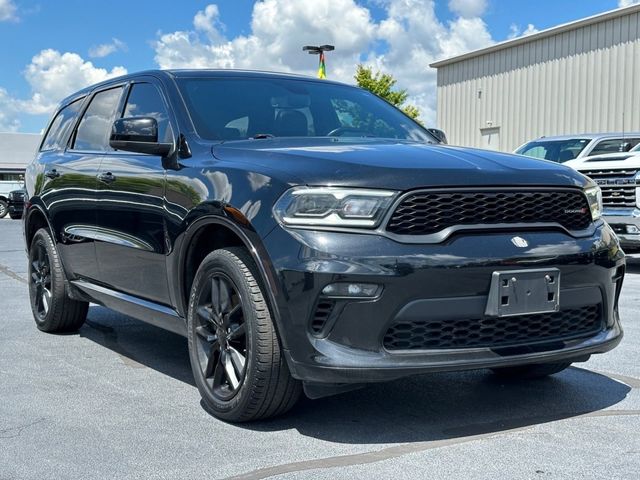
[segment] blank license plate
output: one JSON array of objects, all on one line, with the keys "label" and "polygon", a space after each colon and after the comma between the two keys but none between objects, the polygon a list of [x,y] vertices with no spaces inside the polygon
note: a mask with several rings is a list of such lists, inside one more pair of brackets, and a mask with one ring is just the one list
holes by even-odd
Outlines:
[{"label": "blank license plate", "polygon": [[485,315],[502,317],[526,314],[545,313],[559,311],[560,273],[559,269],[537,269],[535,270],[518,270],[493,272],[491,281],[491,285]]}]

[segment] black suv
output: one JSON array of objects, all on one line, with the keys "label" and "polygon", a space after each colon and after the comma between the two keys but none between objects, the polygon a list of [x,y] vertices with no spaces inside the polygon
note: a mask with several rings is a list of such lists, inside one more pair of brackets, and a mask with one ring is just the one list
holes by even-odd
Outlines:
[{"label": "black suv", "polygon": [[7,206],[9,215],[11,219],[21,219],[24,207],[25,193],[26,193],[24,189],[20,189],[11,191],[8,195],[8,199]]},{"label": "black suv", "polygon": [[28,252],[31,305],[38,328],[50,332],[77,330],[84,322],[91,301],[188,337],[194,379],[207,407],[221,419],[243,421],[276,415],[291,409],[302,390],[313,399],[359,386],[424,372],[488,368],[500,375],[523,377],[547,376],[616,346],[622,337],[617,305],[626,263],[614,233],[602,219],[599,187],[582,175],[558,164],[499,153],[440,145],[427,130],[381,99],[361,89],[329,81],[282,74],[233,71],[150,71],[110,80],[65,98],[53,117],[35,160],[27,167],[24,230]]}]

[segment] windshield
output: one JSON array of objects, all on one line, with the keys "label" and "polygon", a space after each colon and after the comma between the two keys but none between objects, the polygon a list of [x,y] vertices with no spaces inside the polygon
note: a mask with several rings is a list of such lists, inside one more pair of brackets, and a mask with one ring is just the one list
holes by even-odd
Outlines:
[{"label": "windshield", "polygon": [[271,78],[178,78],[177,82],[188,108],[198,134],[203,138],[213,140],[240,140],[250,138],[340,136],[404,139],[436,143],[436,139],[417,123],[389,104],[367,91],[352,87],[317,81]]},{"label": "windshield", "polygon": [[557,140],[539,140],[530,142],[518,149],[515,153],[541,159],[545,159],[561,163],[575,159],[591,141],[590,139],[576,138],[577,139]]}]

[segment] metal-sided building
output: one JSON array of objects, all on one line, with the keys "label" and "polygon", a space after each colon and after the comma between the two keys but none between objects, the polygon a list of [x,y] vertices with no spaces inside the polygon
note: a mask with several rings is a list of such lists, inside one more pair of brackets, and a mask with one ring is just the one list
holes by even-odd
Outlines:
[{"label": "metal-sided building", "polygon": [[430,66],[437,68],[437,125],[446,132],[451,144],[512,151],[524,142],[541,136],[612,131],[640,131],[640,4],[622,8],[493,45],[489,47],[437,62]]},{"label": "metal-sided building", "polygon": [[42,137],[40,134],[22,133],[8,132],[10,133],[0,133],[0,182],[18,182],[24,172],[27,165],[34,157]]}]

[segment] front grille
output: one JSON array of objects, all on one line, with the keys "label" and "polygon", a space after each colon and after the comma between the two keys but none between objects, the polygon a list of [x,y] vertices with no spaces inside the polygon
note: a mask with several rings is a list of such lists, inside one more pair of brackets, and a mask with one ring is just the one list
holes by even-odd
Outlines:
[{"label": "front grille", "polygon": [[636,204],[636,185],[622,186],[600,185],[602,191],[603,205],[610,207],[634,207]]},{"label": "front grille", "polygon": [[514,316],[510,317],[489,317],[474,319],[436,320],[425,320],[396,323],[389,328],[384,337],[383,344],[388,351],[401,350],[484,348],[491,348],[539,343],[545,341],[555,341],[581,337],[592,336],[602,329],[602,319],[600,305],[592,305],[579,308],[562,310],[558,312]]},{"label": "front grille", "polygon": [[587,228],[592,221],[589,207],[586,198],[582,192],[578,191],[428,191],[413,193],[405,197],[395,210],[386,227],[387,231],[401,235],[424,235],[436,233],[448,227],[464,225],[517,224],[557,223],[570,230],[581,230]]},{"label": "front grille", "polygon": [[[580,172],[595,180],[601,186],[603,201],[603,205],[609,207],[636,207],[636,187],[635,176],[639,172],[635,169],[614,170],[608,169],[593,169]],[[611,184],[605,184],[610,181]]]},{"label": "front grille", "polygon": [[609,169],[594,169],[590,170],[581,170],[581,173],[593,179],[606,178],[635,178],[637,171],[636,169],[613,170]]}]

